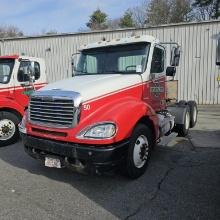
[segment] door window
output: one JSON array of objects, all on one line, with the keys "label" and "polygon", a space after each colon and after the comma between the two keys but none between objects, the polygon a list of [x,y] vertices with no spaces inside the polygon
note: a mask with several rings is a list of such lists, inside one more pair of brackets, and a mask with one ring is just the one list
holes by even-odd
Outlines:
[{"label": "door window", "polygon": [[164,71],[165,54],[163,49],[156,47],[154,49],[152,61],[151,66],[151,73],[163,73]]},{"label": "door window", "polygon": [[29,61],[21,61],[20,64],[18,72],[18,82],[23,82],[30,81],[30,75],[34,75],[35,76],[35,80],[38,80],[40,77],[40,64],[38,62],[34,62],[34,71],[35,72],[31,73],[32,69],[31,71],[31,62]]},{"label": "door window", "polygon": [[14,60],[12,59],[1,59],[0,62],[0,84],[5,84],[9,82],[13,69],[14,65]]}]

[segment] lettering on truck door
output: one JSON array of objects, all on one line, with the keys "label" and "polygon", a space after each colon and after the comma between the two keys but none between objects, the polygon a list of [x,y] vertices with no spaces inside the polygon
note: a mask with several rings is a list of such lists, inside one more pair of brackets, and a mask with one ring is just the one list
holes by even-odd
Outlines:
[{"label": "lettering on truck door", "polygon": [[165,66],[165,49],[162,47],[158,45],[157,44],[154,48],[152,59],[150,74],[149,90],[149,94],[150,98],[151,106],[157,111],[161,110],[165,105],[165,83],[166,79]]}]

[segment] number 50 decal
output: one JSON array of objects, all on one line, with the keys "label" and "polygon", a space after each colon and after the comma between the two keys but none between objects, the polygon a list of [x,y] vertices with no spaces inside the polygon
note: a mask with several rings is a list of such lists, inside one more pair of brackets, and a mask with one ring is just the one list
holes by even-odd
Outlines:
[{"label": "number 50 decal", "polygon": [[89,104],[85,104],[83,107],[84,110],[86,111],[90,110],[90,105]]}]

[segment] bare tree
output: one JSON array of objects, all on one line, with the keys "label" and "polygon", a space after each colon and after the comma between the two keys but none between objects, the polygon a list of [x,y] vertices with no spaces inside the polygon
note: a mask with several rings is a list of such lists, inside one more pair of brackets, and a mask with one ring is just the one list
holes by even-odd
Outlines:
[{"label": "bare tree", "polygon": [[170,14],[169,23],[177,23],[186,21],[190,21],[192,19],[191,15],[192,9],[191,4],[191,0],[171,0],[170,3]]},{"label": "bare tree", "polygon": [[194,11],[194,16],[196,20],[203,20],[218,19],[220,15],[220,0],[192,0],[193,4],[192,4]]},{"label": "bare tree", "polygon": [[166,0],[151,0],[151,2],[149,4],[147,11],[147,21],[150,25],[154,25],[165,24],[169,23],[170,17],[171,6],[171,2]]},{"label": "bare tree", "polygon": [[212,17],[212,7],[210,6],[205,6],[203,7],[198,7],[194,8],[194,10],[193,15],[196,20],[201,21],[210,20]]},{"label": "bare tree", "polygon": [[134,23],[136,27],[144,27],[146,25],[147,17],[148,1],[146,0],[144,0],[140,5],[133,8],[130,8],[129,11],[131,12]]},{"label": "bare tree", "polygon": [[16,37],[23,36],[23,32],[17,27],[11,25],[9,26],[0,26],[0,38]]},{"label": "bare tree", "polygon": [[51,35],[58,34],[58,31],[55,29],[52,29],[48,30],[42,30],[41,34],[44,35]]},{"label": "bare tree", "polygon": [[112,30],[120,28],[120,18],[115,18],[117,19],[111,19],[107,21],[108,30],[109,29],[111,29]]},{"label": "bare tree", "polygon": [[148,7],[147,14],[147,22],[151,25],[167,24],[172,23],[176,23],[183,22],[191,20],[191,18],[190,14],[192,10],[191,5],[191,0],[151,0]]}]

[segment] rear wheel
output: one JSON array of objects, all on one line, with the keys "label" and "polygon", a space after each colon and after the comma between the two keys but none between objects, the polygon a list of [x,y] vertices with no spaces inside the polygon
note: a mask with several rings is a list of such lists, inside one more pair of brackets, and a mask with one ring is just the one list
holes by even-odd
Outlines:
[{"label": "rear wheel", "polygon": [[198,110],[197,105],[195,101],[188,101],[187,105],[189,106],[190,116],[190,128],[192,128],[196,125],[198,113]]},{"label": "rear wheel", "polygon": [[125,166],[127,176],[133,179],[140,177],[145,172],[150,157],[151,151],[153,144],[153,138],[151,134],[151,131],[146,125],[142,124],[138,124],[134,130],[130,141],[126,163],[126,168]]},{"label": "rear wheel", "polygon": [[184,106],[188,103],[184,100],[180,100],[178,103],[179,106]]},{"label": "rear wheel", "polygon": [[15,143],[18,139],[19,137],[18,126],[17,126],[20,121],[19,117],[16,115],[10,112],[3,111],[0,115],[0,147]]},{"label": "rear wheel", "polygon": [[184,123],[182,124],[178,124],[176,125],[176,129],[175,129],[177,132],[179,136],[184,137],[188,134],[190,126],[190,113],[188,105],[185,112],[184,110]]}]

